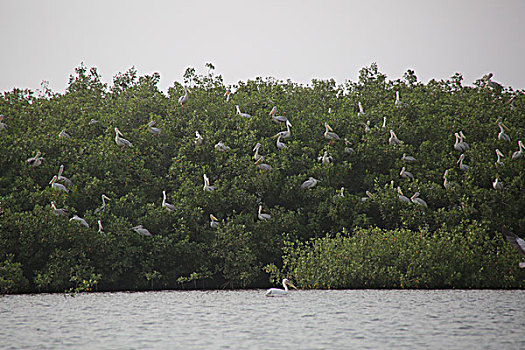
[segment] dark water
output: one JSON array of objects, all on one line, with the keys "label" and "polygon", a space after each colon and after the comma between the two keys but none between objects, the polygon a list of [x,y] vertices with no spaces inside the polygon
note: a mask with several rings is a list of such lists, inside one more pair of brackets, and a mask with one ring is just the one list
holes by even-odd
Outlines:
[{"label": "dark water", "polygon": [[349,349],[525,349],[525,291],[468,290],[425,291],[357,290],[333,291],[293,291],[285,298],[266,298],[263,290],[243,291],[176,291],[129,293],[98,293],[78,295],[74,298],[56,294],[4,296],[0,298],[0,348],[5,349],[205,349]]}]

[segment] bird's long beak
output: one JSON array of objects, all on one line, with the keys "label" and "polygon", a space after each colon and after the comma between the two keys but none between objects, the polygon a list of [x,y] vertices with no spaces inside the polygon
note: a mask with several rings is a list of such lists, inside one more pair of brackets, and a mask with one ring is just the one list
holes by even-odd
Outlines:
[{"label": "bird's long beak", "polygon": [[290,282],[286,283],[291,287],[295,289],[297,289],[297,287],[293,284]]},{"label": "bird's long beak", "polygon": [[499,124],[508,131],[510,129],[507,127],[505,127],[507,126],[502,123]]}]

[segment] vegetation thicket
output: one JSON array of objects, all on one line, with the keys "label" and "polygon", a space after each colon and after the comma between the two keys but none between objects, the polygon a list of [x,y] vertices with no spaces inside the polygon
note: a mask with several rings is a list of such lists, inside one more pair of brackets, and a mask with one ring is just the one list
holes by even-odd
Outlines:
[{"label": "vegetation thicket", "polygon": [[[517,154],[525,129],[525,93],[501,86],[486,77],[464,87],[460,73],[445,81],[419,82],[413,71],[407,71],[402,79],[390,81],[374,64],[361,70],[358,82],[336,83],[332,80],[314,80],[307,85],[261,77],[228,87],[207,63],[208,73],[200,75],[192,68],[164,94],[158,88],[159,74],[139,76],[134,68],[115,76],[110,87],[102,81],[96,68],[77,66],[64,93],[54,93],[44,83],[41,91],[14,89],[1,95],[0,162],[0,293],[45,291],[130,290],[172,288],[260,287],[286,276],[304,288],[522,288],[525,284],[525,271],[518,269],[519,253],[503,239],[502,231],[525,233],[525,159]],[[280,115],[289,119],[291,137],[273,137],[287,128],[271,118]],[[420,200],[400,201],[398,186],[408,199],[418,191]],[[130,144],[116,145],[116,127]],[[331,128],[341,139],[329,140],[323,135]],[[253,149],[258,142],[261,159],[256,163]],[[63,164],[63,173],[51,186],[50,182]],[[468,168],[457,165],[461,153]],[[178,102],[188,86],[188,100]],[[301,185],[313,176],[312,186]],[[496,148],[503,156],[497,164]],[[279,150],[277,140],[287,146]],[[204,174],[209,180],[205,191]]]}]

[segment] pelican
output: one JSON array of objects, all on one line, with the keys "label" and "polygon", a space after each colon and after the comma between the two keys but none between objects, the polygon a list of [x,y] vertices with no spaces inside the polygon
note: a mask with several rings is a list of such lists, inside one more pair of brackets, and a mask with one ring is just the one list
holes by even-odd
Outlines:
[{"label": "pelican", "polygon": [[457,184],[456,182],[452,182],[448,181],[448,177],[449,169],[445,170],[443,177],[444,180],[443,183],[444,188],[448,190],[448,189],[452,189],[453,187],[457,186]]},{"label": "pelican", "polygon": [[59,181],[63,182],[68,186],[72,186],[72,181],[66,177],[62,175],[64,170],[64,165],[60,165],[59,171],[57,177],[57,181]]},{"label": "pelican", "polygon": [[463,154],[461,154],[457,162],[459,165],[460,170],[465,171],[466,171],[471,167],[463,163],[463,159],[464,161],[465,155]]},{"label": "pelican", "polygon": [[231,96],[231,90],[229,89],[225,92],[224,97],[226,97],[226,102],[228,102],[230,100]]},{"label": "pelican", "polygon": [[287,148],[286,144],[285,144],[282,142],[281,141],[282,136],[278,134],[277,133],[277,138],[276,145],[279,150],[281,150],[285,148]]},{"label": "pelican", "polygon": [[382,128],[386,128],[386,125],[387,119],[385,115],[383,118],[383,121]]},{"label": "pelican", "polygon": [[393,130],[391,128],[390,133],[389,144],[399,145],[401,142],[397,137]]},{"label": "pelican", "polygon": [[106,203],[105,200],[112,200],[104,194],[102,194],[101,197],[102,201],[102,205],[96,209],[95,208],[94,214],[96,214],[105,210]]},{"label": "pelican", "polygon": [[491,80],[493,73],[489,73],[483,77],[483,79],[485,82],[485,87],[489,87],[496,90],[500,90],[503,88],[502,85],[496,82]]},{"label": "pelican", "polygon": [[206,191],[211,192],[215,190],[216,188],[214,186],[210,186],[209,181],[209,179],[206,174],[203,174],[204,183],[203,190]]},{"label": "pelican", "polygon": [[400,96],[399,91],[396,91],[395,106],[399,108],[400,107],[404,106],[406,104],[404,103],[400,100]]},{"label": "pelican", "polygon": [[497,159],[495,163],[498,166],[504,166],[504,164],[502,160],[501,162],[501,158],[505,157],[504,156],[500,150],[498,149],[495,150],[497,157]]},{"label": "pelican", "polygon": [[48,183],[50,184],[52,188],[63,191],[67,193],[69,192],[69,188],[68,190],[67,187],[62,184],[58,183],[56,183],[57,179],[57,175],[54,175],[54,176],[50,182]]},{"label": "pelican", "polygon": [[180,106],[181,104],[181,109],[183,109],[185,103],[189,100],[189,95],[187,94],[192,92],[185,86],[182,88],[184,88],[185,94],[179,98],[178,103]]},{"label": "pelican", "polygon": [[453,134],[455,135],[455,140],[454,149],[460,152],[464,152],[466,149],[463,143],[460,135],[457,132]]},{"label": "pelican", "polygon": [[337,196],[340,197],[344,197],[344,187],[341,187],[337,192]]},{"label": "pelican", "polygon": [[236,110],[237,110],[236,114],[240,115],[241,117],[250,118],[251,118],[251,115],[246,113],[242,113],[240,110],[239,106],[237,104],[236,106]]},{"label": "pelican", "polygon": [[407,171],[405,167],[402,167],[402,168],[399,175],[403,178],[405,179],[409,179],[413,180],[414,178],[413,174]]},{"label": "pelican", "polygon": [[370,132],[371,128],[370,130],[370,120],[366,120],[368,121],[365,123],[363,123],[364,129],[364,131],[365,133]]},{"label": "pelican", "polygon": [[3,120],[5,116],[4,115],[0,115],[0,130],[2,130],[7,129],[7,125],[1,121]]},{"label": "pelican", "polygon": [[265,157],[259,154],[259,150],[261,146],[261,144],[259,143],[257,143],[252,151],[255,152],[253,157],[255,161],[259,161],[260,158],[262,162],[265,158]]},{"label": "pelican", "polygon": [[329,165],[332,161],[333,163],[333,159],[332,157],[328,155],[328,151],[325,150],[323,156],[320,156],[317,158],[319,162],[320,162],[324,165]]},{"label": "pelican", "polygon": [[89,228],[89,225],[86,220],[82,218],[77,215],[75,215],[68,221],[77,221],[82,225]]},{"label": "pelican", "polygon": [[350,148],[351,143],[346,137],[344,140],[346,145],[344,149],[344,153],[347,154],[351,154],[355,153],[355,151],[351,146]]},{"label": "pelican", "polygon": [[366,193],[367,197],[362,197],[361,200],[362,202],[366,202],[367,200],[375,198],[374,197],[374,196],[371,192],[367,190],[366,192],[365,190],[365,195]]},{"label": "pelican", "polygon": [[196,137],[194,141],[195,145],[201,145],[203,141],[203,138],[199,132],[200,131],[195,131],[195,133]]},{"label": "pelican", "polygon": [[458,131],[460,132],[458,133],[461,139],[461,144],[462,144],[464,149],[466,150],[470,148],[469,144],[465,141],[466,139],[466,138],[462,131]]},{"label": "pelican", "polygon": [[425,206],[423,207],[428,208],[428,206],[426,202],[423,199],[419,198],[420,193],[418,192],[416,192],[410,199],[412,203],[416,204],[420,206]]},{"label": "pelican", "polygon": [[98,233],[100,233],[104,234],[102,223],[100,219],[97,221],[98,225]]},{"label": "pelican", "polygon": [[404,152],[402,157],[401,160],[409,163],[412,162],[416,162],[417,160],[417,159],[411,156],[407,156]]},{"label": "pelican", "polygon": [[286,296],[288,293],[288,286],[293,287],[291,288],[298,289],[286,278],[282,280],[282,284],[284,288],[284,289],[275,288],[271,288],[266,291],[265,296],[270,297],[275,297]]},{"label": "pelican", "polygon": [[54,201],[52,201],[51,204],[53,214],[54,214],[57,216],[68,216],[68,210],[64,208],[57,208]]},{"label": "pelican", "polygon": [[261,170],[271,170],[273,169],[270,165],[265,163],[261,163],[264,159],[265,158],[261,156],[255,163],[256,167],[260,169]]},{"label": "pelican", "polygon": [[258,219],[261,220],[267,220],[271,218],[271,216],[270,214],[262,213],[262,205],[259,205],[258,212]]},{"label": "pelican", "polygon": [[43,161],[44,157],[41,157],[41,152],[39,151],[37,151],[36,155],[33,157],[27,159],[27,163],[33,168],[34,168],[42,164],[42,159]]},{"label": "pelican", "polygon": [[216,229],[219,225],[218,219],[212,214],[209,215],[211,221],[210,222],[210,227],[214,229]]},{"label": "pelican", "polygon": [[274,137],[281,136],[281,138],[285,139],[286,138],[290,138],[291,136],[291,132],[290,128],[292,125],[288,120],[284,123],[286,123],[287,130],[279,132],[278,134],[274,135]]},{"label": "pelican", "polygon": [[525,148],[525,147],[521,140],[519,140],[518,143],[518,151],[514,152],[511,157],[512,160],[515,160],[520,158],[523,157],[523,151]]},{"label": "pelican", "polygon": [[225,152],[231,149],[229,146],[223,145],[225,144],[221,141],[220,141],[213,147],[217,150],[223,152]]},{"label": "pelican", "polygon": [[92,118],[88,124],[89,125],[93,125],[98,123],[98,120]]},{"label": "pelican", "polygon": [[288,120],[286,116],[276,116],[276,107],[274,106],[269,114],[272,118],[272,120],[276,123],[280,124],[281,123],[286,123]]},{"label": "pelican", "polygon": [[358,109],[359,107],[358,117],[365,116],[365,113],[362,105],[360,101],[358,101]]},{"label": "pelican", "polygon": [[498,126],[500,129],[500,131],[498,135],[498,140],[502,141],[511,142],[511,140],[509,136],[505,133],[504,129],[508,130],[508,129],[502,122],[498,122]]},{"label": "pelican", "polygon": [[166,192],[167,191],[163,190],[163,196],[162,207],[166,208],[169,212],[172,212],[176,210],[176,206],[175,206],[171,204],[166,202]]},{"label": "pelican", "polygon": [[143,225],[139,225],[131,228],[133,229],[133,230],[143,236],[152,236],[152,233],[151,235],[150,231],[143,227]]},{"label": "pelican", "polygon": [[398,185],[397,189],[398,195],[399,193],[398,197],[401,202],[411,203],[411,201],[408,197],[404,196],[402,191],[400,187]]},{"label": "pelican", "polygon": [[499,177],[496,177],[492,184],[492,185],[494,189],[499,191],[503,189],[503,183],[499,181]]},{"label": "pelican", "polygon": [[155,136],[160,134],[161,133],[161,129],[154,127],[155,123],[157,123],[153,120],[151,120],[148,124],[148,130],[151,134]]},{"label": "pelican", "polygon": [[307,189],[312,188],[321,180],[318,180],[313,177],[309,177],[309,179],[303,182],[300,187],[302,189]]},{"label": "pelican", "polygon": [[324,137],[327,139],[331,141],[336,141],[340,140],[340,138],[326,122],[324,123],[325,127]]},{"label": "pelican", "polygon": [[[512,244],[522,255],[525,255],[525,241],[521,238],[519,237],[515,234],[508,231],[503,232],[508,242]],[[519,262],[519,267],[521,268],[525,268],[525,262]]]},{"label": "pelican", "polygon": [[123,135],[117,127],[114,128],[116,136],[115,137],[115,142],[117,145],[122,147],[121,150],[122,151],[123,151],[125,147],[131,147],[132,145],[132,143],[126,139],[125,139],[119,136],[123,136]]},{"label": "pelican", "polygon": [[65,129],[64,129],[59,133],[58,137],[59,135],[59,138],[64,138],[71,139],[71,136],[67,133]]}]

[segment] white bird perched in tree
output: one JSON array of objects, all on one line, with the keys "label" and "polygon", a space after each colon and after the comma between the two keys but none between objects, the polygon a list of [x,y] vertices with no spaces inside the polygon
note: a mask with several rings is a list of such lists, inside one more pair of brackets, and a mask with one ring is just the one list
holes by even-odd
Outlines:
[{"label": "white bird perched in tree", "polygon": [[333,130],[326,121],[325,124],[324,122],[325,128],[324,137],[332,142],[332,141],[336,141],[340,140],[340,138]]},{"label": "white bird perched in tree", "polygon": [[351,142],[346,138],[344,139],[345,143],[344,153],[347,154],[354,154],[355,152],[355,151],[351,146]]},{"label": "white bird perched in tree", "polygon": [[399,91],[396,91],[395,106],[399,108],[400,107],[402,107],[406,104],[400,100],[400,95]]},{"label": "white bird perched in tree", "polygon": [[195,145],[201,145],[203,142],[203,138],[199,132],[200,131],[195,131],[195,133],[196,137],[194,141]]},{"label": "white bird perched in tree", "polygon": [[282,123],[286,123],[288,120],[286,116],[279,116],[275,115],[276,113],[276,107],[274,106],[269,114],[272,118],[273,121],[279,124]]},{"label": "white bird perched in tree", "polygon": [[94,214],[98,214],[100,212],[104,211],[106,206],[106,200],[112,200],[104,194],[101,195],[102,204],[101,206],[96,209],[95,208]]},{"label": "white bird perched in tree", "polygon": [[457,163],[459,166],[460,170],[465,171],[469,170],[470,168],[471,167],[463,163],[463,159],[464,161],[465,155],[463,154],[461,154],[457,162]]},{"label": "white bird perched in tree", "polygon": [[366,120],[368,121],[365,123],[363,123],[364,128],[364,132],[366,133],[371,131],[370,124],[371,123],[370,120]]},{"label": "white bird perched in tree", "polygon": [[184,88],[185,94],[179,98],[178,103],[180,106],[181,104],[181,109],[183,109],[185,102],[186,104],[189,99],[189,95],[187,94],[192,92],[185,86],[182,88]]},{"label": "white bird perched in tree", "polygon": [[449,169],[445,170],[443,177],[443,185],[445,189],[450,190],[448,189],[452,189],[455,187],[459,185],[455,182],[450,182],[448,179]]},{"label": "white bird perched in tree", "polygon": [[152,235],[149,230],[143,227],[143,225],[139,225],[131,228],[139,234],[143,236],[152,236]]},{"label": "white bird perched in tree", "polygon": [[27,163],[33,168],[34,168],[42,164],[44,157],[41,157],[41,152],[39,151],[37,151],[36,155],[33,157],[27,159]]},{"label": "white bird perched in tree", "polygon": [[[512,244],[522,255],[525,255],[525,241],[521,238],[507,230],[504,230],[503,232],[508,242]],[[525,268],[525,262],[519,262],[519,267],[521,268]]]},{"label": "white bird perched in tree", "polygon": [[453,134],[455,135],[455,140],[454,149],[460,152],[464,152],[466,149],[465,145],[464,144],[460,135],[457,132]]},{"label": "white bird perched in tree", "polygon": [[390,137],[388,141],[390,145],[400,145],[401,143],[401,142],[397,137],[393,130],[391,128],[390,133]]},{"label": "white bird perched in tree", "polygon": [[325,149],[323,156],[320,156],[317,158],[319,162],[320,162],[324,165],[329,165],[332,161],[333,163],[333,159],[332,157],[328,155],[328,151],[326,150]]},{"label": "white bird perched in tree", "polygon": [[365,113],[362,105],[360,101],[358,101],[358,109],[359,107],[358,117],[366,116],[365,115]]},{"label": "white bird perched in tree", "polygon": [[97,221],[98,225],[98,233],[104,234],[102,223],[100,219]]},{"label": "white bird perched in tree", "polygon": [[387,117],[385,116],[384,115],[383,120],[382,128],[386,128]]},{"label": "white bird perched in tree", "polygon": [[256,167],[260,169],[261,170],[271,170],[273,169],[270,165],[265,163],[261,163],[264,159],[264,157],[260,157],[255,163]]},{"label": "white bird perched in tree", "polygon": [[307,189],[312,188],[321,180],[318,180],[313,177],[309,177],[309,179],[303,182],[300,187],[302,189]]},{"label": "white bird perched in tree", "polygon": [[403,178],[413,180],[414,178],[413,174],[408,171],[407,172],[405,167],[402,167],[402,168],[399,175]]},{"label": "white bird perched in tree", "polygon": [[270,297],[277,297],[286,296],[288,293],[288,285],[293,288],[297,289],[289,280],[285,278],[282,282],[284,289],[275,288],[271,288],[266,291],[265,296]]},{"label": "white bird perched in tree", "polygon": [[121,151],[123,151],[125,147],[132,147],[132,143],[126,139],[122,137],[123,135],[117,127],[114,128],[116,136],[115,137],[115,143],[119,146],[121,147]]},{"label": "white bird perched in tree", "polygon": [[166,192],[167,191],[163,190],[163,196],[162,207],[166,208],[169,212],[172,212],[176,210],[177,209],[176,206],[166,202]]},{"label": "white bird perched in tree", "polygon": [[213,147],[217,150],[223,152],[229,151],[231,148],[229,146],[223,145],[225,144],[221,141],[220,141]]},{"label": "white bird perched in tree", "polygon": [[58,137],[59,135],[59,138],[64,138],[71,139],[71,136],[67,133],[65,129],[64,129],[59,133]]},{"label": "white bird perched in tree", "polygon": [[72,186],[72,181],[66,177],[62,175],[64,170],[64,165],[60,165],[59,171],[57,175],[57,181],[60,181],[64,183],[68,186]]},{"label": "white bird perched in tree", "polygon": [[498,140],[502,141],[511,142],[510,136],[505,133],[505,129],[508,130],[510,130],[500,121],[498,122],[498,126],[500,129],[500,131],[498,135]]},{"label": "white bird perched in tree", "polygon": [[292,125],[288,120],[285,122],[287,129],[287,130],[279,132],[278,134],[274,135],[274,137],[276,137],[280,136],[283,139],[292,137],[291,136],[291,132],[290,128]]},{"label": "white bird perched in tree", "polygon": [[281,141],[282,136],[278,134],[277,136],[276,134],[277,138],[276,143],[276,147],[280,150],[287,148],[286,144],[285,144],[282,142]]},{"label": "white bird perched in tree", "polygon": [[55,202],[53,201],[52,200],[51,205],[53,214],[57,216],[63,216],[67,217],[68,215],[68,210],[64,208],[57,208]]},{"label": "white bird perched in tree", "polygon": [[80,223],[82,225],[89,228],[89,225],[86,220],[82,218],[77,215],[75,215],[68,221],[76,221]]},{"label": "white bird perched in tree", "polygon": [[512,160],[515,160],[523,157],[523,150],[525,150],[525,147],[521,140],[519,140],[518,143],[518,151],[514,152],[513,153],[511,157]]},{"label": "white bird perched in tree", "polygon": [[344,189],[346,188],[342,187],[337,191],[337,196],[340,197],[344,197]]},{"label": "white bird perched in tree", "polygon": [[500,150],[498,149],[495,150],[497,157],[497,159],[495,163],[498,166],[504,166],[504,164],[502,160],[501,162],[501,158],[505,157],[504,156]]},{"label": "white bird perched in tree", "polygon": [[404,195],[400,187],[398,185],[397,189],[398,195],[399,193],[398,197],[401,202],[411,203],[411,201],[408,197],[404,196]]},{"label": "white bird perched in tree", "polygon": [[404,152],[403,155],[401,159],[401,160],[409,163],[414,162],[418,161],[417,160],[415,157],[409,156],[407,156]]},{"label": "white bird perched in tree", "polygon": [[3,120],[5,116],[4,115],[0,115],[0,130],[4,130],[7,129],[7,125],[3,122],[1,121]]},{"label": "white bird perched in tree", "polygon": [[426,209],[428,206],[427,204],[423,199],[419,198],[420,193],[418,192],[417,192],[410,198],[412,202],[412,203],[416,204],[420,206],[424,206]]},{"label": "white bird perched in tree", "polygon": [[265,157],[259,154],[259,150],[261,146],[261,144],[259,143],[257,143],[252,151],[256,153],[254,153],[253,158],[255,161],[259,161],[261,158],[261,161],[264,161]]},{"label": "white bird perched in tree", "polygon": [[215,229],[219,226],[219,222],[217,218],[212,214],[209,215],[211,221],[210,222],[210,227],[214,229]]},{"label": "white bird perched in tree", "polygon": [[224,95],[225,98],[226,96],[226,101],[227,103],[230,99],[231,97],[231,93],[232,94],[230,89],[227,89],[227,90]]},{"label": "white bird perched in tree", "polygon": [[466,137],[463,133],[462,131],[458,131],[460,132],[458,133],[461,139],[461,143],[464,149],[464,150],[468,150],[470,147],[468,143],[466,141]]},{"label": "white bird perched in tree", "polygon": [[153,120],[151,120],[148,124],[148,130],[152,135],[156,136],[160,134],[161,133],[161,129],[153,126],[157,123]]},{"label": "white bird perched in tree", "polygon": [[211,192],[215,190],[216,188],[214,186],[210,186],[209,179],[206,174],[203,174],[204,183],[203,190],[206,191]]},{"label": "white bird perched in tree", "polygon": [[365,202],[369,200],[369,199],[373,199],[374,197],[374,196],[371,192],[367,190],[366,192],[365,190],[365,195],[366,193],[367,197],[362,197],[361,200],[363,202]]},{"label": "white bird perched in tree", "polygon": [[67,193],[69,192],[69,189],[65,186],[62,184],[55,182],[57,181],[57,177],[55,174],[54,176],[50,182],[49,183],[53,189],[55,189],[63,191]]},{"label": "white bird perched in tree", "polygon": [[271,216],[270,214],[262,213],[262,205],[259,205],[258,212],[258,219],[261,220],[267,220],[271,218]]},{"label": "white bird perched in tree", "polygon": [[237,110],[236,114],[240,115],[241,117],[250,118],[251,118],[251,115],[247,113],[242,113],[240,110],[239,106],[237,104],[236,106],[236,110]]},{"label": "white bird perched in tree", "polygon": [[497,190],[502,190],[504,186],[503,187],[503,183],[499,181],[499,177],[496,177],[492,184],[494,189]]}]

